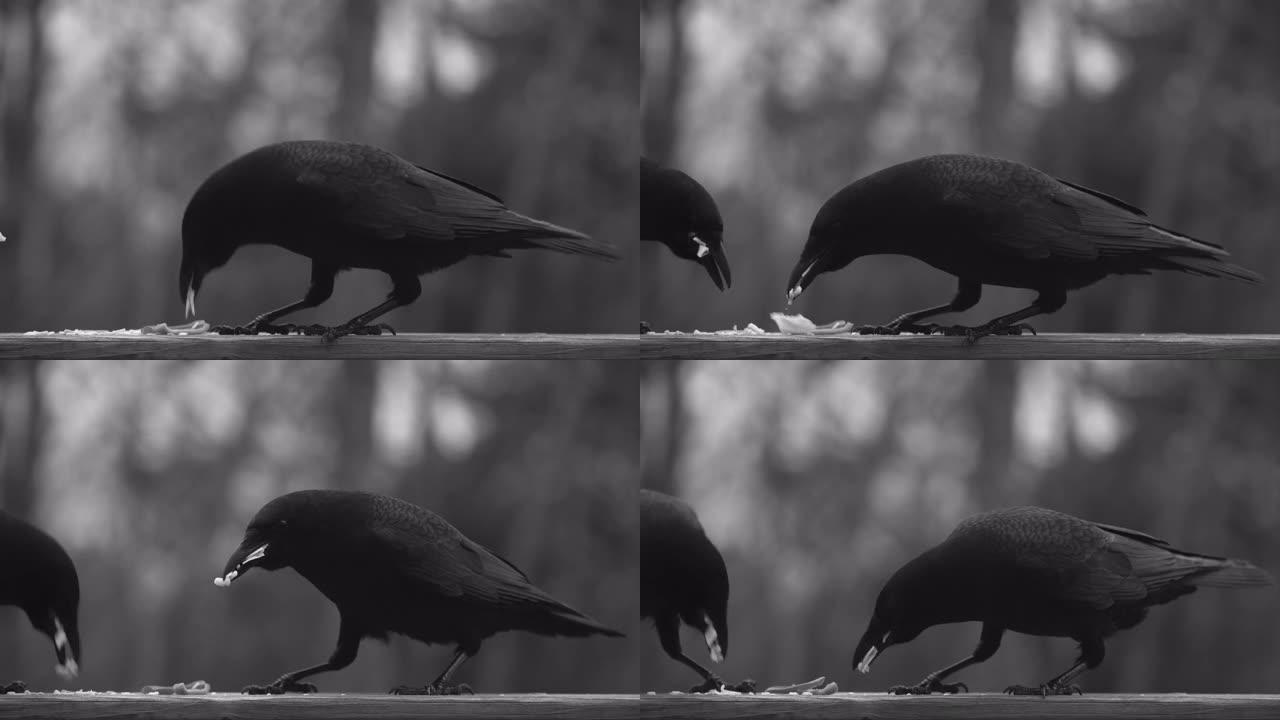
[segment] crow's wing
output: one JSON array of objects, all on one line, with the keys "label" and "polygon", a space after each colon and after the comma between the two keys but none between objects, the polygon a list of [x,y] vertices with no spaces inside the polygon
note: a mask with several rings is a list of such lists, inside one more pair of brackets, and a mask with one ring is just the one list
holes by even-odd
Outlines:
[{"label": "crow's wing", "polygon": [[394,565],[407,581],[434,594],[495,604],[508,604],[540,599],[544,596],[514,564],[461,534],[458,530],[438,516],[415,507],[419,512],[408,512],[392,517],[384,517],[371,531],[381,554],[394,560]]}]

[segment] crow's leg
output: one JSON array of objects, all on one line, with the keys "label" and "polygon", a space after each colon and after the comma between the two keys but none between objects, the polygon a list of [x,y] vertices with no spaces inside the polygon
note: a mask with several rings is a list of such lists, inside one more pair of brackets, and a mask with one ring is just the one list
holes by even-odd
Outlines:
[{"label": "crow's leg", "polygon": [[390,690],[391,694],[404,695],[452,695],[473,694],[472,690],[467,684],[449,685],[448,681],[452,674],[468,659],[476,654],[479,648],[479,642],[465,645],[460,644],[456,650],[453,658],[441,675],[428,685],[423,687],[399,686]]},{"label": "crow's leg", "polygon": [[318,690],[314,684],[299,681],[310,676],[329,671],[339,670],[351,664],[357,656],[361,632],[343,618],[340,622],[338,644],[327,662],[285,674],[269,685],[250,685],[243,688],[242,693],[252,695],[293,693],[313,693]]},{"label": "crow's leg", "polygon": [[982,284],[960,278],[956,294],[948,303],[904,314],[882,327],[873,326],[867,329],[870,334],[883,334],[876,331],[881,329],[884,334],[896,334],[902,332],[931,332],[937,327],[930,325],[919,325],[920,321],[937,315],[968,310],[980,301]]},{"label": "crow's leg", "polygon": [[692,669],[700,675],[705,681],[701,684],[690,688],[691,693],[703,693],[724,688],[724,682],[717,676],[683,653],[679,637],[679,618],[675,613],[660,615],[654,619],[661,645],[668,656]]},{"label": "crow's leg", "polygon": [[[326,340],[333,341],[342,336],[357,333],[375,319],[399,307],[410,304],[421,295],[421,285],[417,275],[412,274],[400,275],[392,275],[393,287],[387,300],[370,310],[337,327],[331,328],[323,335]],[[384,323],[373,327],[395,333],[394,329]]]},{"label": "crow's leg", "polygon": [[216,326],[213,330],[222,334],[257,334],[261,332],[286,334],[295,328],[289,325],[274,325],[273,321],[298,311],[317,306],[331,297],[333,290],[337,270],[313,261],[311,275],[311,284],[303,299],[260,315],[245,325],[237,327]]},{"label": "crow's leg", "polygon": [[16,681],[0,686],[0,695],[12,693],[26,693],[28,689],[25,683],[21,681]]},{"label": "crow's leg", "polygon": [[1056,312],[1066,303],[1066,291],[1062,289],[1041,290],[1033,303],[1027,307],[1012,313],[998,317],[982,325],[974,327],[956,326],[942,328],[943,334],[964,336],[972,343],[983,337],[990,335],[1020,335],[1028,332],[1035,335],[1034,328],[1020,321],[1036,316]]},{"label": "crow's leg", "polygon": [[968,687],[963,683],[943,683],[944,679],[954,673],[969,666],[989,659],[998,650],[1005,628],[986,623],[983,627],[978,645],[970,656],[928,675],[918,684],[911,686],[893,686],[888,692],[895,694],[927,695],[935,692],[956,694],[962,690],[968,693]]},{"label": "crow's leg", "polygon": [[1085,671],[1096,667],[1101,663],[1106,651],[1103,642],[1099,637],[1081,640],[1081,655],[1069,669],[1038,687],[1016,685],[1006,688],[1005,692],[1014,695],[1036,695],[1044,697],[1051,695],[1063,695],[1084,694],[1072,681]]}]

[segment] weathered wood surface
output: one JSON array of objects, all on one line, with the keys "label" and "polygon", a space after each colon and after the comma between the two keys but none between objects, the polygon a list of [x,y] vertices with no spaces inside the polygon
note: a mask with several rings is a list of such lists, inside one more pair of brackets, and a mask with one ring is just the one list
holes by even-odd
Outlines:
[{"label": "weathered wood surface", "polygon": [[246,696],[235,693],[218,693],[201,696],[170,696],[127,694],[84,693],[40,694],[0,695],[0,719],[39,717],[78,719],[174,718],[178,720],[211,720],[224,718],[274,720],[286,718],[336,720],[368,720],[376,718],[453,718],[509,720],[524,720],[530,718],[598,718],[605,720],[642,717],[642,699],[635,695],[484,695],[453,697],[407,697],[387,695],[317,694],[313,695]]},{"label": "weathered wood surface", "polygon": [[1018,719],[1077,720],[1112,718],[1131,720],[1173,718],[1255,720],[1280,718],[1280,695],[1117,695],[1099,694],[1054,698],[1014,697],[998,694],[968,694],[957,696],[899,697],[878,693],[847,693],[828,696],[552,695],[485,695],[458,697],[413,697],[329,694],[250,697],[228,692],[202,696],[145,696],[134,694],[77,693],[0,695],[0,719],[36,717],[81,719],[172,718],[179,720],[315,718],[324,720],[386,718],[451,718],[524,720],[528,718],[684,720],[815,718],[830,720]]},{"label": "weathered wood surface", "polygon": [[1089,694],[1075,697],[1016,697],[1000,694],[969,694],[919,697],[889,695],[881,693],[847,693],[827,696],[723,696],[660,695],[647,696],[643,716],[647,720],[728,720],[732,719],[761,720],[776,718],[814,718],[826,720],[1024,719],[1033,720],[1086,720],[1108,718],[1127,720],[1179,718],[1253,720],[1280,718],[1280,695]]},{"label": "weathered wood surface", "polygon": [[404,334],[399,336],[347,337],[331,343],[316,337],[236,336],[44,335],[0,334],[0,358],[89,359],[105,358],[194,359],[365,359],[798,359],[1280,359],[1280,335],[1214,335],[1048,334],[1032,337],[988,337],[971,344],[962,338],[935,336],[824,336],[677,334],[632,334],[559,335],[541,334]]}]

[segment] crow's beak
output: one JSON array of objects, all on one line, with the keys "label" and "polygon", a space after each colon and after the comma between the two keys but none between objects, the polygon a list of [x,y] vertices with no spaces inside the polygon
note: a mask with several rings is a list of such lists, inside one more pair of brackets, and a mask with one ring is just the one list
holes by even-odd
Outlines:
[{"label": "crow's beak", "polygon": [[708,648],[712,661],[717,663],[722,662],[724,658],[724,654],[715,628],[710,617],[704,614],[704,621],[706,624],[706,628],[704,632],[704,639]]},{"label": "crow's beak", "polygon": [[266,557],[269,543],[252,542],[247,539],[245,543],[241,545],[228,561],[221,576],[214,578],[214,584],[220,587],[227,587],[238,577]]},{"label": "crow's beak", "polygon": [[886,633],[877,641],[869,642],[865,637],[859,647],[855,654],[854,660],[856,664],[856,668],[860,673],[865,674],[869,673],[873,662],[882,650],[891,644],[890,639],[891,631]]},{"label": "crow's beak", "polygon": [[75,678],[78,674],[79,666],[66,632],[60,620],[55,616],[53,620],[55,631],[53,640],[58,663],[54,670],[65,679]]},{"label": "crow's beak", "polygon": [[187,290],[185,301],[185,306],[184,319],[195,315],[196,313],[195,302],[196,290],[192,287]]},{"label": "crow's beak", "polygon": [[709,244],[696,235],[692,235],[691,239],[697,244],[697,260],[704,268],[718,288],[723,291],[731,286],[731,277],[729,265],[722,241],[717,235]]}]

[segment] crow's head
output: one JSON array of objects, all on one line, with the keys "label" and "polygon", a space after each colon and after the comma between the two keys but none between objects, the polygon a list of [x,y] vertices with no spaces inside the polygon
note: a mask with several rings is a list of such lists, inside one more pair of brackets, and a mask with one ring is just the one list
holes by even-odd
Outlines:
[{"label": "crow's head", "polygon": [[896,237],[891,228],[885,229],[886,215],[892,216],[892,208],[875,186],[865,178],[842,189],[826,201],[815,216],[800,258],[789,276],[786,295],[789,303],[799,296],[819,275],[841,269],[860,257],[892,251],[886,242]]},{"label": "crow's head", "polygon": [[238,247],[233,234],[227,230],[226,219],[218,216],[210,204],[206,186],[201,187],[188,205],[183,220],[183,251],[179,275],[179,286],[180,300],[184,303],[186,316],[196,315],[195,300],[208,273],[227,263]]},{"label": "crow's head", "polygon": [[317,525],[325,523],[322,517],[313,511],[314,503],[308,502],[307,492],[287,494],[274,499],[261,508],[248,525],[241,543],[228,560],[221,575],[213,580],[216,585],[224,588],[251,568],[258,567],[267,570],[275,570],[290,566],[306,548],[309,537],[317,532]]},{"label": "crow's head", "polygon": [[900,569],[891,577],[879,594],[874,613],[854,653],[852,666],[863,674],[868,673],[876,657],[887,647],[912,641],[925,629],[936,623],[930,608],[933,603],[937,602],[936,593],[921,585],[927,578],[928,569],[918,558]]},{"label": "crow's head", "polygon": [[64,678],[74,678],[80,670],[81,652],[78,618],[80,591],[77,571],[72,561],[60,544],[42,531],[6,514],[0,521],[6,547],[11,552],[3,570],[15,587],[17,605],[25,612],[34,628],[48,637],[53,644],[57,662],[56,671]]},{"label": "crow's head", "polygon": [[262,507],[248,525],[241,543],[228,560],[221,575],[213,580],[217,586],[226,587],[254,566],[270,571],[292,566],[306,577],[308,569],[327,564],[359,540],[358,532],[352,530],[362,526],[368,503],[376,496],[360,492],[328,490],[305,490],[286,494],[272,500]]},{"label": "crow's head", "polygon": [[705,620],[707,624],[703,631],[708,650],[713,661],[720,662],[728,654],[729,644],[729,631],[727,621],[727,611],[729,592],[729,580],[724,563],[716,550],[717,562],[707,576],[704,590],[703,605],[705,609]]},{"label": "crow's head", "polygon": [[717,205],[708,191],[690,176],[678,170],[660,167],[646,159],[642,159],[641,203],[642,207],[642,236],[647,240],[662,242],[678,257],[700,264],[719,289],[724,290],[731,286],[731,274],[723,239],[723,224]]}]

